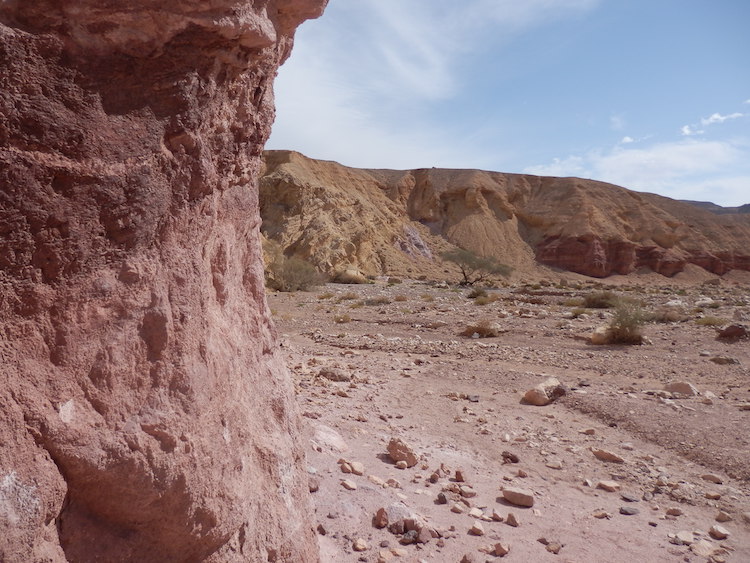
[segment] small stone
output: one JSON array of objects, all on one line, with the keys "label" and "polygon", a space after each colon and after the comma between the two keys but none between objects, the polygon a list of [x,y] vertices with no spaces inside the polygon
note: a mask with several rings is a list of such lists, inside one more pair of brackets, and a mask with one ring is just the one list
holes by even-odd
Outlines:
[{"label": "small stone", "polygon": [[498,557],[502,557],[508,554],[510,550],[510,544],[503,542],[499,542],[494,545],[494,548],[491,553]]},{"label": "small stone", "polygon": [[621,493],[621,497],[623,501],[635,503],[633,502],[639,502],[639,500],[636,496],[626,493]]},{"label": "small stone", "polygon": [[608,326],[601,325],[603,326],[596,327],[590,336],[590,340],[591,344],[598,345],[602,345],[609,344],[613,338],[612,329]]},{"label": "small stone", "polygon": [[350,480],[343,480],[342,479],[341,484],[345,489],[352,491],[357,489],[357,484]]},{"label": "small stone", "polygon": [[422,526],[419,530],[417,539],[418,543],[425,544],[431,540],[433,536],[432,531],[426,526]]},{"label": "small stone", "polygon": [[508,502],[515,505],[523,507],[532,507],[534,504],[534,499],[533,492],[527,489],[515,488],[506,488],[502,490],[503,498]]},{"label": "small stone", "polygon": [[706,481],[716,484],[722,484],[723,482],[722,478],[714,474],[705,474],[701,475],[701,478]]},{"label": "small stone", "polygon": [[592,448],[591,450],[594,456],[601,461],[617,463],[623,463],[624,459],[612,452],[605,450],[596,448]]},{"label": "small stone", "polygon": [[440,492],[437,496],[436,503],[439,504],[447,504],[448,500],[448,499],[444,492]]},{"label": "small stone", "polygon": [[358,462],[350,462],[350,466],[351,472],[355,475],[360,476],[364,475],[364,467],[362,463]]},{"label": "small stone", "polygon": [[666,510],[666,514],[669,516],[681,516],[683,513],[682,509],[681,509],[677,507],[671,507]]},{"label": "small stone", "polygon": [[464,470],[460,469],[456,469],[454,476],[454,480],[457,482],[466,482]]},{"label": "small stone", "polygon": [[505,521],[506,524],[512,527],[518,527],[519,523],[517,519],[513,513],[509,513]]},{"label": "small stone", "polygon": [[670,382],[664,386],[664,390],[676,394],[690,397],[697,396],[699,393],[696,387],[692,384],[688,382],[678,381],[676,382]]},{"label": "small stone", "polygon": [[466,509],[465,505],[464,505],[460,503],[455,503],[450,508],[451,512],[455,513],[460,514],[464,513]]},{"label": "small stone", "polygon": [[318,524],[318,525],[316,529],[319,535],[326,535],[327,533],[327,531],[323,524]]},{"label": "small stone", "polygon": [[460,487],[459,491],[461,496],[465,498],[471,498],[475,497],[477,493],[476,492],[473,488],[464,485]]},{"label": "small stone", "polygon": [[388,486],[387,485],[384,480],[377,476],[373,475],[368,475],[368,480],[372,483],[378,486],[384,487]]},{"label": "small stone", "polygon": [[597,483],[596,488],[604,490],[608,492],[615,492],[620,490],[620,484],[615,481],[609,480],[602,480]]},{"label": "small stone", "polygon": [[491,520],[498,522],[502,522],[504,519],[496,509],[493,509],[491,516]]},{"label": "small stone", "polygon": [[561,461],[557,460],[556,460],[551,461],[546,463],[546,467],[557,470],[561,470],[562,469],[562,465]]},{"label": "small stone", "polygon": [[408,468],[408,464],[406,461],[402,460],[401,460],[397,462],[396,463],[395,465],[397,469],[404,470]]},{"label": "small stone", "polygon": [[683,531],[685,530],[677,532],[675,535],[676,543],[678,545],[691,545],[695,540],[694,534],[690,531]]},{"label": "small stone", "polygon": [[612,515],[609,513],[603,510],[599,510],[595,512],[594,512],[593,516],[598,519],[611,519]]},{"label": "small stone", "polygon": [[319,480],[317,478],[311,477],[308,480],[308,488],[310,493],[314,493],[318,491],[320,486]]},{"label": "small stone", "polygon": [[690,549],[694,554],[700,557],[704,557],[708,558],[713,554],[716,549],[714,545],[704,539],[691,543]]},{"label": "small stone", "polygon": [[361,552],[365,551],[369,549],[369,546],[365,540],[361,538],[358,538],[353,542],[352,549],[357,552]]},{"label": "small stone", "polygon": [[732,519],[731,515],[724,511],[718,511],[720,512],[716,515],[715,520],[722,523],[727,522],[732,520]]},{"label": "small stone", "polygon": [[351,465],[347,462],[345,462],[340,464],[341,473],[342,472],[348,474],[352,473]]},{"label": "small stone", "polygon": [[480,521],[475,521],[471,528],[469,530],[469,534],[472,535],[479,536],[483,536],[485,533],[484,529]]},{"label": "small stone", "polygon": [[474,507],[469,511],[468,515],[474,518],[480,518],[483,516],[483,512],[480,508]]},{"label": "small stone", "polygon": [[580,431],[582,434],[589,435],[595,435],[596,431],[592,428],[588,428]]},{"label": "small stone", "polygon": [[399,541],[403,545],[409,545],[417,543],[418,537],[418,532],[415,530],[411,530],[404,533],[404,534]]},{"label": "small stone", "polygon": [[709,491],[705,492],[704,497],[710,500],[718,500],[721,498],[721,494],[717,492],[712,491]]},{"label": "small stone", "polygon": [[412,447],[399,438],[391,438],[391,439],[387,447],[388,456],[395,462],[404,461],[407,467],[411,467],[417,464],[418,459]]},{"label": "small stone", "polygon": [[379,529],[386,528],[384,527],[388,526],[389,521],[387,512],[385,508],[381,507],[377,511],[373,518],[373,526]]},{"label": "small stone", "polygon": [[730,534],[726,529],[719,525],[713,525],[709,530],[709,535],[713,538],[717,540],[722,540],[727,538]]},{"label": "small stone", "polygon": [[351,375],[337,368],[325,367],[320,369],[318,374],[320,377],[336,382],[348,382],[352,379]]},{"label": "small stone", "polygon": [[717,336],[719,339],[735,340],[748,337],[750,334],[748,327],[742,324],[730,324],[720,329]]},{"label": "small stone", "polygon": [[561,549],[562,549],[562,545],[558,542],[551,542],[546,545],[546,550],[551,553],[556,554],[558,554]]},{"label": "small stone", "polygon": [[471,553],[468,553],[463,556],[460,562],[461,563],[478,563],[477,559],[475,555]]},{"label": "small stone", "polygon": [[388,563],[393,560],[394,556],[395,557],[393,553],[389,550],[381,550],[378,554],[377,563]]},{"label": "small stone", "polygon": [[503,463],[519,463],[520,459],[517,455],[509,451],[506,450],[502,452]]},{"label": "small stone", "polygon": [[638,509],[634,507],[627,506],[623,506],[619,508],[619,513],[623,515],[635,515],[639,514],[639,509]]}]

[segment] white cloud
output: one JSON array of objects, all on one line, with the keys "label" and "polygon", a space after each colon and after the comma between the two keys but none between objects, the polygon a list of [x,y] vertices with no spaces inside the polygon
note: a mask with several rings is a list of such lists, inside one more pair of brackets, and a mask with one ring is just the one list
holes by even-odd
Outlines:
[{"label": "white cloud", "polygon": [[748,100],[745,100],[744,104],[750,104],[750,99],[746,99]]},{"label": "white cloud", "polygon": [[612,130],[619,131],[624,128],[626,123],[624,118],[620,115],[614,115],[610,117],[610,126]]},{"label": "white cloud", "polygon": [[620,142],[622,144],[629,144],[635,142],[635,141],[636,140],[629,136],[626,136],[622,138]]},{"label": "white cloud", "polygon": [[703,130],[694,129],[693,126],[688,125],[684,125],[680,130],[682,135],[685,136],[690,136],[699,135],[705,133],[705,131]]},{"label": "white cloud", "polygon": [[701,125],[705,126],[717,123],[722,123],[725,121],[740,118],[744,116],[745,114],[737,112],[730,114],[726,115],[722,115],[718,113],[713,113],[710,117],[701,119]]},{"label": "white cloud", "polygon": [[750,202],[750,156],[746,146],[736,143],[717,141],[700,141],[687,139],[677,142],[655,144],[646,148],[618,148],[592,151],[583,156],[571,156],[564,159],[554,159],[550,164],[525,168],[524,172],[533,174],[563,176],[575,176],[599,180],[641,191],[653,192],[680,199],[698,199],[716,202],[725,205],[734,205]]}]

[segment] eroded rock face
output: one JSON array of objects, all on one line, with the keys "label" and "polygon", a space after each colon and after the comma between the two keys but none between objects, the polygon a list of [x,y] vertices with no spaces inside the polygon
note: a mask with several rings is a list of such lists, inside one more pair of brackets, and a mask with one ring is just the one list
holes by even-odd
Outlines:
[{"label": "eroded rock face", "polygon": [[227,0],[188,0],[180,2],[93,0],[8,1],[0,3],[0,306],[0,561],[316,561],[293,390],[276,349],[276,339],[264,298],[256,177],[273,116],[272,82],[278,65],[289,55],[294,28],[305,19],[319,15],[326,0],[231,1]]}]

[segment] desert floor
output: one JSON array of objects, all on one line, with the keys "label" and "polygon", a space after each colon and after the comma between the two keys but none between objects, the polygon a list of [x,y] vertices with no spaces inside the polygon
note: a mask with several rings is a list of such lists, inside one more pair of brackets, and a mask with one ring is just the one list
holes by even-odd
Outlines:
[{"label": "desert floor", "polygon": [[[680,320],[645,324],[645,345],[592,345],[588,340],[593,328],[607,323],[612,309],[581,309],[580,299],[603,288],[592,283],[540,286],[518,285],[489,291],[489,303],[480,306],[467,296],[471,289],[409,280],[390,285],[383,278],[366,285],[327,285],[310,292],[268,294],[269,302],[293,376],[310,446],[307,461],[323,562],[375,561],[501,561],[492,553],[499,542],[511,549],[502,561],[533,562],[595,562],[750,561],[750,341],[722,342],[713,323],[750,320],[750,285],[724,283],[679,289],[668,285],[619,285],[614,292],[643,301],[645,311]],[[437,534],[425,543],[402,544],[403,536],[373,526],[373,516],[384,507],[392,518],[411,516]],[[562,381],[569,393],[545,407],[521,403],[523,392],[552,376]],[[402,438],[420,458],[417,465],[399,470],[385,450],[392,437]],[[460,336],[466,327],[484,320],[498,323],[503,333],[490,339]],[[534,507],[516,507],[503,499],[503,488],[523,488],[533,493]],[[690,382],[700,393],[691,397],[663,392],[669,382]],[[592,451],[599,448],[622,458],[622,463],[601,461]],[[360,475],[342,472],[342,460],[361,463]],[[597,487],[606,480],[614,492]],[[506,523],[511,512],[519,526]],[[444,491],[447,505],[436,499]],[[455,482],[458,469],[465,482]],[[470,532],[477,521],[483,529]]]}]

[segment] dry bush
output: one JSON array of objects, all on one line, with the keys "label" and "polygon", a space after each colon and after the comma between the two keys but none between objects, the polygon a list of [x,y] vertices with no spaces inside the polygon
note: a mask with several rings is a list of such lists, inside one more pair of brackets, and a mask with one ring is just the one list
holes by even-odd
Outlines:
[{"label": "dry bush", "polygon": [[473,288],[467,297],[470,299],[474,299],[480,297],[486,297],[488,294],[485,288]]},{"label": "dry bush", "polygon": [[480,338],[498,337],[503,332],[498,323],[485,319],[474,325],[469,325],[459,334],[462,336],[471,337],[475,334],[478,334]]},{"label": "dry bush", "polygon": [[481,306],[493,303],[493,302],[498,301],[499,297],[493,294],[489,295],[477,297],[474,301],[475,304]]},{"label": "dry bush", "polygon": [[609,325],[610,333],[610,342],[624,344],[641,344],[643,341],[642,326],[644,325],[646,316],[641,305],[636,301],[624,299],[620,299],[615,308],[614,314]]},{"label": "dry bush", "polygon": [[620,299],[614,292],[606,290],[608,291],[600,291],[587,294],[583,298],[583,306],[587,308],[614,308],[617,306]]},{"label": "dry bush", "polygon": [[340,302],[347,300],[353,300],[358,298],[357,294],[352,292],[348,292],[338,297],[337,301]]},{"label": "dry bush", "polygon": [[401,294],[394,296],[394,301],[399,302],[404,302],[408,300],[407,296],[402,294]]},{"label": "dry bush", "polygon": [[646,319],[648,322],[659,323],[665,323],[686,322],[690,317],[684,311],[678,308],[670,307],[663,307],[646,314]]},{"label": "dry bush", "polygon": [[719,317],[711,316],[707,316],[698,319],[695,321],[697,325],[702,326],[712,326],[710,327],[722,326],[729,323],[727,319]]},{"label": "dry bush", "polygon": [[434,296],[428,293],[425,293],[421,295],[422,300],[423,300],[426,302],[433,302],[434,300]]},{"label": "dry bush", "polygon": [[266,286],[284,292],[305,291],[326,282],[324,277],[312,264],[298,257],[285,257],[279,244],[267,240],[264,249],[267,261],[266,268]]},{"label": "dry bush", "polygon": [[364,300],[364,304],[369,306],[386,305],[391,303],[391,301],[388,297],[382,296],[377,297]]},{"label": "dry bush", "polygon": [[333,319],[335,323],[339,324],[343,324],[351,322],[351,318],[348,314],[344,314],[342,315],[335,315]]},{"label": "dry bush", "polygon": [[583,307],[585,300],[580,297],[569,298],[564,300],[560,303],[562,306],[571,307]]},{"label": "dry bush", "polygon": [[582,316],[583,315],[588,313],[588,309],[577,307],[579,308],[575,308],[571,311],[572,315],[572,318],[578,318]]},{"label": "dry bush", "polygon": [[335,294],[331,292],[327,292],[319,295],[316,297],[320,300],[324,300],[332,298]]},{"label": "dry bush", "polygon": [[395,277],[389,277],[386,283],[390,286],[400,284],[404,281],[403,280],[399,278]]}]

